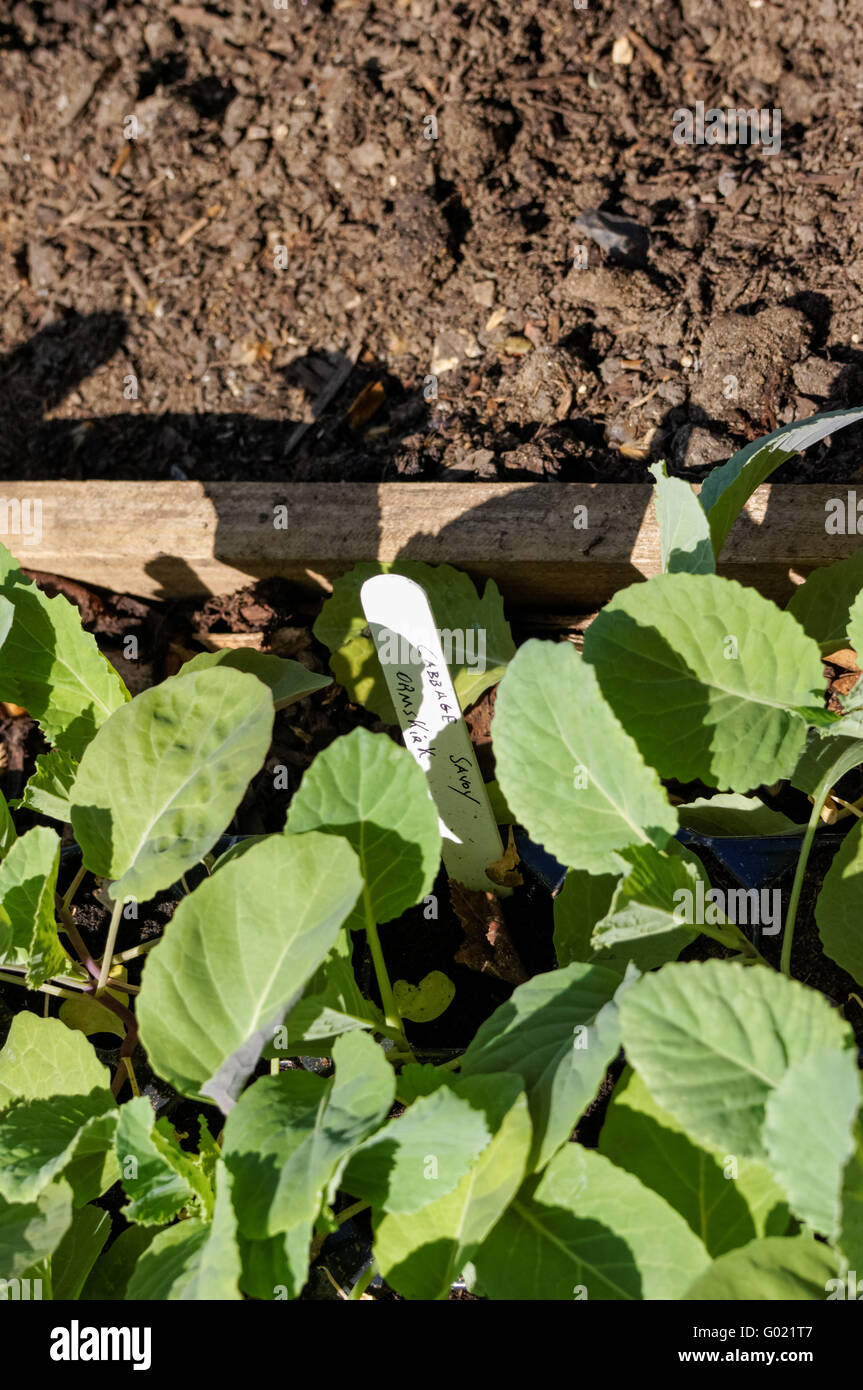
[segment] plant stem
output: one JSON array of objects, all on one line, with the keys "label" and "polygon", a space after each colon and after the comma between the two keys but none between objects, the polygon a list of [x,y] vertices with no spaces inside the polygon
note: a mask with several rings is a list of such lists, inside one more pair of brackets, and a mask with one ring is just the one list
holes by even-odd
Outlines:
[{"label": "plant stem", "polygon": [[116,941],[123,904],[123,899],[118,899],[114,905],[105,950],[101,962],[101,966],[96,989],[96,995],[100,994],[106,989],[113,960],[113,951]]},{"label": "plant stem", "polygon": [[62,899],[61,908],[63,911],[68,912],[77,891],[87,871],[83,865],[76,874]]},{"label": "plant stem", "polygon": [[81,934],[76,926],[71,913],[62,901],[57,910],[57,915],[63,923],[63,929],[72,943],[72,948],[85,969],[93,976],[99,975],[99,969],[90,954]]},{"label": "plant stem", "polygon": [[793,940],[796,918],[805,872],[815,833],[819,823],[823,807],[833,788],[844,774],[863,763],[863,742],[855,739],[850,747],[838,755],[817,785],[812,798],[812,809],[800,851],[785,921],[780,966],[781,972],[790,977]]},{"label": "plant stem", "polygon": [[[41,992],[63,998],[72,999],[80,998],[82,991],[78,990],[74,991],[46,983],[35,988],[34,992]],[[13,983],[25,988],[34,989],[34,987],[27,985],[24,975],[18,975],[5,971],[0,971],[0,981],[7,983]]]},{"label": "plant stem", "polygon": [[335,1279],[327,1266],[322,1266],[323,1273],[336,1293],[340,1300],[346,1301],[348,1297],[339,1283]]},{"label": "plant stem", "polygon": [[811,813],[803,839],[794,877],[785,920],[783,940],[780,961],[780,971],[790,978],[791,972],[791,958],[797,911],[801,894],[806,867],[814,836],[820,820],[821,810],[832,787],[830,780],[831,770],[816,790]]},{"label": "plant stem", "polygon": [[[136,994],[141,992],[141,986],[118,979],[109,982],[109,988],[113,988],[118,992]],[[63,984],[78,988],[82,993],[94,993],[93,985],[58,976],[52,978]]]},{"label": "plant stem", "polygon": [[123,1056],[123,1061],[130,1085],[134,1096],[138,1098],[141,1094],[131,1060],[128,1056]]},{"label": "plant stem", "polygon": [[118,1096],[126,1080],[130,1078],[134,1092],[136,1083],[128,1074],[131,1067],[131,1058],[136,1049],[138,1041],[137,1021],[134,1014],[117,1000],[109,992],[105,992],[98,1001],[117,1016],[126,1027],[126,1035],[121,1044],[117,1067],[110,1087],[114,1096]]},{"label": "plant stem", "polygon": [[702,924],[698,924],[698,931],[709,937],[730,950],[739,950],[744,954],[762,963],[767,964],[764,958],[755,946],[740,930],[735,924],[727,923],[722,927],[715,928]]},{"label": "plant stem", "polygon": [[136,946],[114,955],[113,959],[114,965],[119,964],[135,958],[144,955],[161,941],[162,937],[154,937]]},{"label": "plant stem", "polygon": [[65,931],[80,962],[84,967],[94,978],[98,978],[98,968],[92,958],[73,920],[70,909],[62,902],[59,907],[59,914]]},{"label": "plant stem", "polygon": [[[118,992],[135,995],[141,992],[142,986],[129,983],[121,979],[109,979],[108,984],[108,989],[112,989]],[[116,965],[116,957],[113,964]],[[104,1003],[104,999],[100,1001]]]},{"label": "plant stem", "polygon": [[402,1032],[394,1028],[389,1026],[386,1023],[382,1026],[376,1023],[373,1029],[374,1033],[388,1040],[398,1043],[404,1040]]},{"label": "plant stem", "polygon": [[780,966],[783,973],[791,976],[791,956],[796,918],[805,872],[815,833],[820,821],[822,809],[833,788],[844,774],[863,762],[863,745],[856,739],[851,747],[839,755],[825,773],[812,795],[812,809],[803,839],[793,882],[785,924]]},{"label": "plant stem", "polygon": [[368,891],[364,885],[363,896],[366,930],[387,1027],[396,1031],[398,1042],[409,1055],[411,1060],[414,1060],[412,1049],[405,1035],[403,1022],[396,1004],[385,962],[376,923],[372,912]]},{"label": "plant stem", "polygon": [[366,1270],[361,1274],[348,1295],[348,1301],[360,1301],[377,1272],[376,1262],[372,1260]]},{"label": "plant stem", "polygon": [[[73,991],[77,994],[85,995],[94,993],[93,983],[61,975],[55,975],[50,978],[50,984],[63,987],[68,991]],[[139,994],[142,987],[117,979],[111,986],[120,992]],[[24,982],[27,967],[22,966],[6,965],[6,971],[15,973]],[[69,997],[76,997],[72,993]]]},{"label": "plant stem", "polygon": [[369,1208],[370,1203],[360,1199],[344,1209],[335,1216],[336,1224],[340,1225],[349,1220],[363,1211]]}]

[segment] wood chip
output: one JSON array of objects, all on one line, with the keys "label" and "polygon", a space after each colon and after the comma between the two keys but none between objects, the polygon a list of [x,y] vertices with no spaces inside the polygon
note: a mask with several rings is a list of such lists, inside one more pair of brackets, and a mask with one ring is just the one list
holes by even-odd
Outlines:
[{"label": "wood chip", "polygon": [[525,336],[515,335],[505,339],[503,346],[504,353],[509,356],[524,356],[532,350],[532,344]]},{"label": "wood chip", "polygon": [[113,179],[118,175],[131,155],[132,146],[130,141],[127,141],[119,152],[111,166],[109,173],[109,177]]},{"label": "wood chip", "polygon": [[179,4],[171,7],[169,13],[174,20],[181,24],[203,28],[215,32],[226,30],[226,20],[222,17],[212,13],[201,6]]},{"label": "wood chip", "polygon": [[484,333],[490,333],[500,326],[507,317],[508,311],[506,307],[501,306],[494,310],[486,322],[484,328]]},{"label": "wood chip", "polygon": [[627,66],[631,64],[634,58],[634,51],[633,46],[627,34],[625,34],[615,39],[612,49],[612,63],[616,65],[623,65]]},{"label": "wood chip", "polygon": [[262,650],[263,646],[264,634],[260,632],[254,633],[235,633],[197,632],[194,637],[209,650],[214,652],[229,649],[239,649]]},{"label": "wood chip", "polygon": [[147,300],[148,296],[148,288],[130,262],[123,260],[123,271],[129,284],[137,295],[143,300]]},{"label": "wood chip", "polygon": [[187,227],[176,237],[176,245],[181,247],[186,245],[195,235],[208,225],[210,219],[206,216],[203,216]]},{"label": "wood chip", "polygon": [[664,62],[647,41],[633,30],[628,28],[626,35],[629,39],[638,49],[643,59],[652,69],[656,75],[664,85],[667,75]]}]

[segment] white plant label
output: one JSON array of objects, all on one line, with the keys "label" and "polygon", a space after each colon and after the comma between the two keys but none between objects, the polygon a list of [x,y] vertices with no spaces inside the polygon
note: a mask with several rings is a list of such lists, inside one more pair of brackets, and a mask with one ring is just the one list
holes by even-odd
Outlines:
[{"label": "white plant label", "polygon": [[485,867],[503,856],[503,847],[445,659],[428,596],[420,585],[404,576],[390,574],[372,577],[362,585],[361,602],[407,747],[426,775],[431,795],[437,807],[443,841],[442,856],[448,875],[468,888],[502,892],[485,874]]}]

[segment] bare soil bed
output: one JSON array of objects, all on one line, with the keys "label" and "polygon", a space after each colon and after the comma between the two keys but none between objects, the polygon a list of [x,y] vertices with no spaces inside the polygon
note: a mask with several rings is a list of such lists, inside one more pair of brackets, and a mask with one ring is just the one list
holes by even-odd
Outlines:
[{"label": "bare soil bed", "polygon": [[[116,4],[111,0],[6,0],[0,14],[0,476],[315,480],[478,479],[644,480],[647,460],[664,456],[694,479],[741,444],[787,420],[861,398],[863,314],[863,12],[849,0],[603,1],[576,8],[570,0],[302,0]],[[781,147],[675,144],[673,112],[696,105],[781,110]],[[853,480],[861,461],[854,434],[789,466],[782,478]],[[596,212],[637,223],[621,252],[596,243]]]}]

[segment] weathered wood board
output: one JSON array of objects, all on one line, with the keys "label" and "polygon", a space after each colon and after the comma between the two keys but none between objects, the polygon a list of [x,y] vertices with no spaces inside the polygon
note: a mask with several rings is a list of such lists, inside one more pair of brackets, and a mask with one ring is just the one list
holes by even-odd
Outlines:
[{"label": "weathered wood board", "polygon": [[[25,567],[52,572],[133,595],[170,597],[228,592],[258,577],[278,575],[322,588],[359,560],[409,558],[455,565],[478,577],[494,577],[509,601],[517,605],[590,609],[627,584],[659,572],[660,550],[650,485],[522,483],[296,484],[98,481],[0,484],[0,536]],[[858,536],[826,533],[827,501],[848,491],[836,485],[762,485],[733,529],[722,556],[720,571],[781,600],[809,570],[855,552]]]}]

